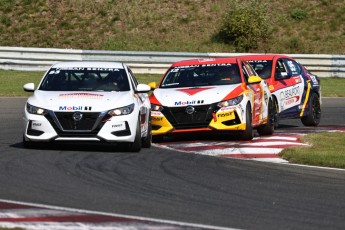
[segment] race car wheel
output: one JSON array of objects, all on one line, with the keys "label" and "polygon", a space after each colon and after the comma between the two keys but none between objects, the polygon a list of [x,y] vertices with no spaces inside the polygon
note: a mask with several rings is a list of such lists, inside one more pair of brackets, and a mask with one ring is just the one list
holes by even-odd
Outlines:
[{"label": "race car wheel", "polygon": [[152,132],[151,121],[151,117],[149,117],[148,122],[148,127],[147,136],[142,138],[142,147],[145,148],[149,148],[151,147],[152,139]]},{"label": "race car wheel", "polygon": [[308,111],[307,116],[302,117],[301,120],[304,126],[316,126],[320,123],[321,117],[321,109],[319,97],[316,93],[313,93],[311,96],[308,106]]},{"label": "race car wheel", "polygon": [[267,123],[258,127],[257,130],[260,136],[261,135],[272,135],[274,131],[274,127],[275,125],[274,123],[275,109],[271,100],[270,100],[268,104],[268,119]]},{"label": "race car wheel", "polygon": [[240,138],[242,140],[252,140],[254,136],[254,134],[252,126],[252,114],[250,105],[248,104],[246,108],[246,129],[241,133]]},{"label": "race car wheel", "polygon": [[134,142],[129,144],[129,151],[132,152],[138,152],[140,151],[142,146],[141,137],[141,129],[139,121],[140,123],[139,119],[138,122],[136,130],[135,138]]}]

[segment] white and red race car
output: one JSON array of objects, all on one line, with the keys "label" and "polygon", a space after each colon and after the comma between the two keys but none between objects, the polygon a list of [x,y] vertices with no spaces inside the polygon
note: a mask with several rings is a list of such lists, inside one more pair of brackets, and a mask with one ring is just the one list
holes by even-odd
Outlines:
[{"label": "white and red race car", "polygon": [[167,71],[163,77],[157,88],[155,81],[149,84],[154,91],[150,97],[152,112],[151,111],[152,134],[154,138],[159,139],[164,136],[176,133],[201,132],[225,132],[236,133],[240,139],[249,140],[253,138],[253,129],[256,129],[260,135],[271,135],[274,131],[273,119],[274,117],[274,109],[270,92],[267,83],[259,77],[252,67],[247,62],[242,61],[238,58],[212,58],[210,59],[198,59],[181,61],[173,64]]},{"label": "white and red race car", "polygon": [[46,72],[36,90],[33,82],[24,85],[24,91],[35,92],[28,99],[24,109],[24,129],[23,142],[26,147],[38,146],[42,143],[53,142],[74,142],[78,141],[91,142],[126,143],[129,151],[138,151],[143,147],[151,147],[150,103],[147,93],[151,88],[147,85],[138,83],[130,69],[124,63],[110,62],[61,62],[54,65]]}]

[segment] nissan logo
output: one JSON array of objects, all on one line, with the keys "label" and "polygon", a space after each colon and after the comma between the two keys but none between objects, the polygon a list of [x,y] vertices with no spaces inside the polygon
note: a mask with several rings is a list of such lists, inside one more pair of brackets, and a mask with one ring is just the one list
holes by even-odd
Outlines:
[{"label": "nissan logo", "polygon": [[72,117],[73,117],[73,120],[76,121],[80,121],[82,119],[83,115],[81,112],[75,112]]},{"label": "nissan logo", "polygon": [[195,110],[196,109],[192,106],[187,106],[185,110],[186,113],[189,114],[193,114]]}]

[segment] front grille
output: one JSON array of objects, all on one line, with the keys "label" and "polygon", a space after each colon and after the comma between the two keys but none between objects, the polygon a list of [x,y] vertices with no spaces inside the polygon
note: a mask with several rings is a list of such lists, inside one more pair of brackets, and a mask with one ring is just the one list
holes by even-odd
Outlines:
[{"label": "front grille", "polygon": [[73,118],[73,114],[76,112],[55,112],[55,114],[59,122],[64,130],[91,130],[99,116],[99,113],[83,113],[83,118],[79,121],[75,121]]},{"label": "front grille", "polygon": [[80,121],[75,121],[73,118],[73,114],[76,112],[53,112],[51,111],[45,116],[60,137],[95,137],[104,124],[104,114],[97,112],[89,112],[81,113],[84,115]]},{"label": "front grille", "polygon": [[164,107],[163,111],[162,112],[168,120],[175,128],[176,129],[183,129],[202,128],[207,128],[212,118],[212,113],[218,110],[219,109],[216,104],[212,104],[210,105],[205,105],[193,106],[195,110],[192,114],[188,114],[186,111],[186,107]]}]

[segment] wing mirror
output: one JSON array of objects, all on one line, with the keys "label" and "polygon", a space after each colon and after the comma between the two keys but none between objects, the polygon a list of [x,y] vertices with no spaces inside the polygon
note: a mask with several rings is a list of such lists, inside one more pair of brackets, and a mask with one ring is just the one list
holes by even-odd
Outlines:
[{"label": "wing mirror", "polygon": [[137,88],[135,92],[138,93],[148,93],[151,89],[152,88],[148,85],[144,84],[139,84],[138,83]]},{"label": "wing mirror", "polygon": [[151,90],[153,90],[157,88],[157,86],[156,82],[151,82],[147,84],[149,85],[147,86],[150,86]]},{"label": "wing mirror", "polygon": [[35,88],[35,87],[34,83],[28,83],[23,86],[24,91],[29,92],[34,92]]},{"label": "wing mirror", "polygon": [[248,79],[248,83],[251,84],[257,84],[261,82],[262,80],[263,79],[258,76],[250,76]]}]

